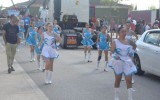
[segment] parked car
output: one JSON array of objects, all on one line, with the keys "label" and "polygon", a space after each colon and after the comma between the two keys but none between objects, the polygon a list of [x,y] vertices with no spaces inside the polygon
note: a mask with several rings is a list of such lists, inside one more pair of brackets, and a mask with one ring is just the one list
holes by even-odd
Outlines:
[{"label": "parked car", "polygon": [[149,30],[143,33],[139,40],[136,41],[137,47],[137,51],[134,58],[134,61],[137,66],[138,71],[139,75],[140,73],[143,74],[143,73],[142,69],[143,70],[155,75],[160,76],[160,59],[159,61],[160,55],[160,29],[153,29]]}]

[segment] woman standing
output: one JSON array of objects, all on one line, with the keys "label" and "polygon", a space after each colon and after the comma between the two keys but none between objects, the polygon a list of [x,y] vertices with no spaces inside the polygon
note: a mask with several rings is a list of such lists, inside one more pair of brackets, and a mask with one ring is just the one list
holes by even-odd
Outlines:
[{"label": "woman standing", "polygon": [[35,37],[37,33],[34,28],[36,28],[34,26],[34,22],[31,22],[31,23],[26,36],[27,36],[27,42],[30,46],[31,58],[30,62],[31,62],[35,61],[34,54],[34,49],[36,45],[36,42]]},{"label": "woman standing", "polygon": [[[82,34],[83,40],[80,42],[82,43],[84,47],[85,61],[92,62],[90,59],[91,57],[91,53],[92,45],[94,45],[94,43],[91,38],[92,38],[93,34],[92,36],[93,32],[93,30],[89,28],[89,24],[87,22],[86,24],[86,28],[83,29],[83,33]],[[88,53],[88,59],[87,56],[87,51]]]},{"label": "woman standing", "polygon": [[[135,51],[137,46],[136,45],[134,42],[132,37],[134,36],[134,38],[135,36],[137,41],[138,39],[138,38],[137,34],[133,31],[131,29],[131,22],[130,21],[126,21],[128,22],[125,24],[127,35],[126,33],[126,37],[125,37],[132,46],[134,51]],[[134,79],[132,77],[132,83],[134,83]],[[133,58],[132,57],[132,59],[133,59]]]},{"label": "woman standing", "polygon": [[[36,39],[36,42],[37,42],[36,47],[35,46],[36,54],[37,54],[38,68],[39,70],[44,71],[44,66],[43,67],[40,65],[40,56],[41,56],[42,49],[44,45],[43,38],[45,36],[43,35],[43,27],[41,26],[38,27],[38,29],[37,29],[37,34],[35,39]],[[45,65],[43,64],[43,65]],[[44,62],[43,62],[44,63]]]},{"label": "woman standing", "polygon": [[[19,31],[18,35],[20,40],[19,41],[21,42],[22,39],[24,39],[24,31],[25,33],[24,25],[24,21],[22,19],[22,15],[19,16],[19,21],[18,25],[19,27]],[[20,43],[19,43],[17,47],[17,51],[19,51],[20,47]]]},{"label": "woman standing", "polygon": [[43,38],[44,42],[44,46],[42,50],[42,55],[44,58],[46,64],[45,67],[45,84],[51,84],[52,82],[52,77],[53,67],[54,59],[58,57],[59,55],[57,51],[56,52],[56,47],[55,42],[61,42],[61,39],[57,34],[53,33],[52,28],[53,27],[51,23],[47,23],[47,27],[46,25],[47,30],[48,31],[44,32],[44,40]]},{"label": "woman standing", "polygon": [[[53,25],[53,32],[60,36],[61,31],[61,27],[58,25],[57,20],[54,20]],[[60,44],[61,43],[56,43],[57,47],[58,48]]]},{"label": "woman standing", "polygon": [[104,25],[101,29],[101,33],[100,31],[99,35],[97,39],[98,47],[98,56],[97,69],[99,68],[99,64],[102,56],[102,52],[104,51],[105,57],[105,66],[104,71],[108,71],[108,56],[109,44],[108,43],[110,39],[110,36],[107,34],[106,33],[107,27],[105,26]]},{"label": "woman standing", "polygon": [[132,95],[132,85],[131,80],[132,82],[132,74],[137,71],[135,66],[132,60],[133,55],[134,57],[134,52],[131,45],[129,43],[125,38],[127,33],[126,34],[126,29],[122,27],[120,27],[118,31],[119,33],[119,38],[114,40],[111,46],[112,59],[111,60],[109,63],[109,66],[114,70],[115,76],[115,86],[114,84],[115,90],[115,95],[114,100],[119,100],[119,96],[118,96],[120,84],[122,76],[122,74],[124,74],[127,86],[128,92],[128,100],[133,100]]}]

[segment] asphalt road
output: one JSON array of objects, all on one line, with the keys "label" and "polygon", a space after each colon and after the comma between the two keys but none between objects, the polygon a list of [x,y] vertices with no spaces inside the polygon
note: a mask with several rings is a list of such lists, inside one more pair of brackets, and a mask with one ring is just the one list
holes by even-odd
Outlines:
[{"label": "asphalt road", "polygon": [[[99,70],[95,70],[96,67],[97,51],[95,50],[92,51],[92,58],[93,62],[91,63],[86,63],[84,62],[84,58],[83,49],[60,49],[59,52],[60,55],[58,59],[55,60],[54,67],[54,72],[53,76],[54,84],[50,85],[44,85],[44,73],[37,70],[37,63],[35,62],[29,62],[30,58],[30,54],[28,45],[26,47],[22,45],[19,52],[17,52],[16,57],[17,61],[26,72],[35,82],[38,86],[45,94],[50,100],[113,100],[114,95],[114,86],[113,88],[114,80],[114,76],[113,72],[110,68],[108,73],[103,71],[104,63],[104,56],[102,59],[101,63],[101,67]],[[143,76],[138,76],[134,75],[135,84],[133,84],[133,88],[137,91],[133,93],[134,100],[160,100],[160,77],[155,76],[148,73],[144,73],[146,74]],[[125,81],[121,81],[121,87],[120,100],[127,100],[127,91],[125,83]]]}]

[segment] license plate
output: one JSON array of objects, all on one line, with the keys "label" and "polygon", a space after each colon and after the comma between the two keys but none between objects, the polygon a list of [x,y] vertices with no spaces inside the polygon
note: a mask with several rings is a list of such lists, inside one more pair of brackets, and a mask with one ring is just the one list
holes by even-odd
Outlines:
[{"label": "license plate", "polygon": [[73,44],[71,45],[76,44],[77,44],[77,43],[76,39],[68,39],[67,42],[67,44]]}]

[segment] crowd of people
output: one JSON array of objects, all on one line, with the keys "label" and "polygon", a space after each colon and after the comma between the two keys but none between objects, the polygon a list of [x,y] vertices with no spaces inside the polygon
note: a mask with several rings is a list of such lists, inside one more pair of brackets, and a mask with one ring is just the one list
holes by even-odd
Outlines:
[{"label": "crowd of people", "polygon": [[[133,77],[132,79],[133,74],[137,71],[136,67],[133,61],[134,53],[136,49],[136,45],[134,41],[132,41],[132,39],[133,35],[137,40],[138,38],[135,26],[139,23],[134,20],[124,20],[123,18],[123,23],[120,25],[116,26],[114,19],[111,20],[110,25],[109,25],[108,21],[104,17],[100,24],[98,23],[96,28],[94,28],[95,23],[97,23],[96,19],[92,22],[90,19],[89,23],[86,23],[86,27],[83,30],[82,34],[83,40],[80,42],[83,44],[84,48],[84,58],[85,62],[92,62],[91,57],[92,46],[95,44],[92,39],[93,34],[94,36],[94,31],[95,29],[99,31],[97,36],[97,40],[96,42],[98,50],[97,65],[95,68],[98,70],[100,66],[100,62],[103,55],[102,56],[103,51],[105,55],[105,64],[104,71],[108,72],[109,67],[113,69],[115,77],[115,85],[114,83],[115,93],[114,100],[119,100],[119,89],[121,80],[123,75],[124,75],[127,85],[128,96],[128,100],[133,100],[132,94],[133,88],[132,90]],[[37,61],[37,63],[38,69],[45,72],[45,84],[52,84],[52,76],[54,63],[54,59],[58,58],[59,55],[57,51],[62,40],[60,36],[61,31],[61,27],[58,25],[57,20],[52,21],[54,22],[48,23],[43,20],[44,19],[34,18],[30,18],[28,15],[24,16],[19,15],[17,19],[17,16],[11,15],[9,20],[8,21],[3,27],[3,38],[5,43],[6,49],[7,60],[8,68],[8,73],[10,73],[15,70],[13,66],[14,57],[18,48],[19,51],[20,47],[20,46],[17,47],[18,44],[19,46],[24,39],[24,42],[30,46],[30,51],[31,57],[30,62],[34,62]],[[117,37],[116,39],[112,39],[112,32],[116,32],[117,33]],[[153,27],[157,29],[158,22],[155,22]],[[150,29],[150,27],[146,25],[146,29]],[[37,60],[35,58],[35,52],[36,50]],[[111,56],[111,60],[108,59],[109,54]],[[109,43],[111,43],[111,48],[109,44]],[[108,33],[111,32],[111,35]],[[110,54],[109,52],[110,49]]]}]

